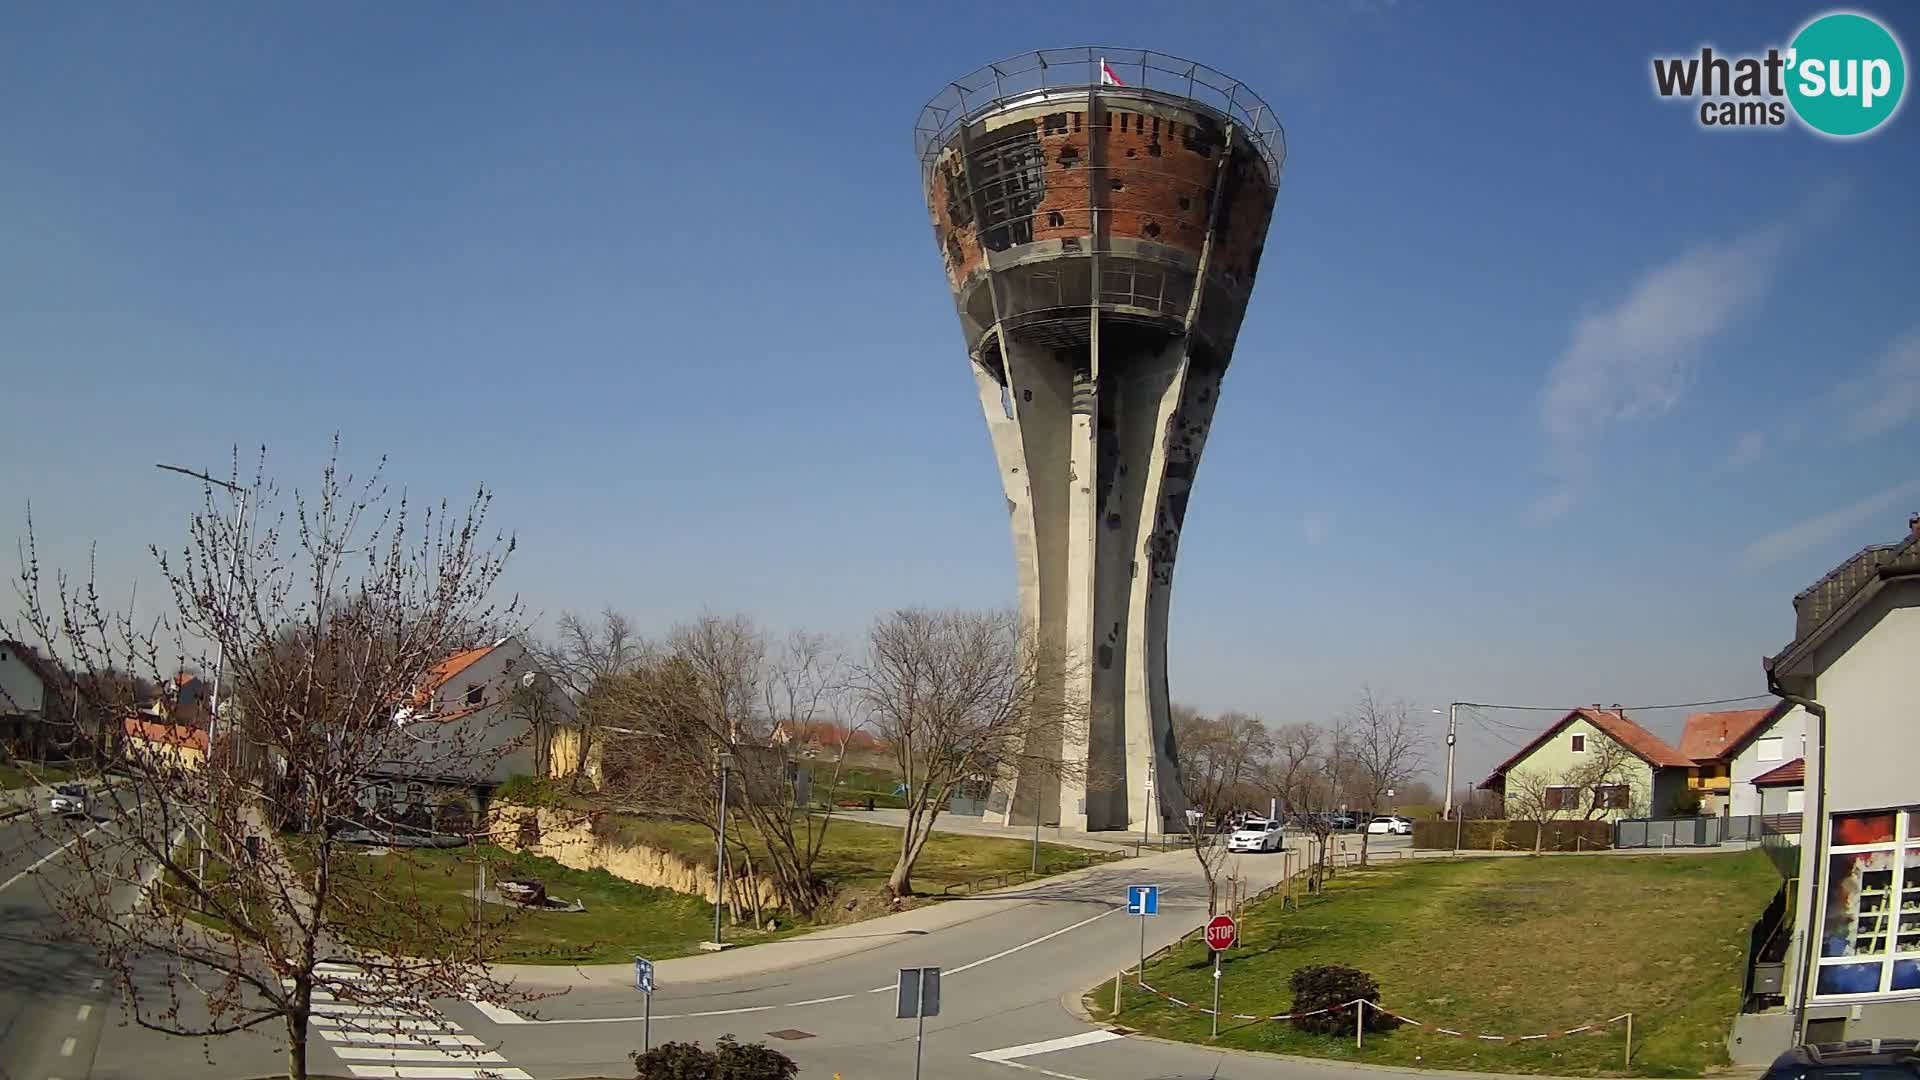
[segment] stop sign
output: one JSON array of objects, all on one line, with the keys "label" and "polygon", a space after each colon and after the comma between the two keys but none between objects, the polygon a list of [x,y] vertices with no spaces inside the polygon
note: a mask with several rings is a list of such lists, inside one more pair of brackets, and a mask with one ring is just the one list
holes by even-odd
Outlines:
[{"label": "stop sign", "polygon": [[1233,919],[1228,915],[1217,915],[1210,920],[1205,929],[1205,941],[1212,950],[1223,951],[1232,947],[1237,939],[1237,928]]}]

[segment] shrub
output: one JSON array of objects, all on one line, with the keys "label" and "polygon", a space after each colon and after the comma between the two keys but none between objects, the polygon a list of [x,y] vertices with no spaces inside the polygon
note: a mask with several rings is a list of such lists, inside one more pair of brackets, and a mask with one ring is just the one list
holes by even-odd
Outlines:
[{"label": "shrub", "polygon": [[[1288,981],[1294,997],[1290,1012],[1295,1014],[1292,1024],[1303,1030],[1325,1034],[1344,1034],[1353,1032],[1354,1024],[1351,1011],[1336,1008],[1359,999],[1378,1004],[1380,987],[1372,977],[1356,969],[1338,965],[1310,965],[1295,970]],[[1374,1010],[1367,1010],[1365,1030],[1384,1031],[1393,1029],[1399,1021]],[[1323,1009],[1337,1009],[1308,1017],[1299,1014]]]},{"label": "shrub", "polygon": [[790,1058],[760,1043],[740,1044],[731,1034],[721,1038],[710,1052],[697,1043],[668,1042],[645,1053],[637,1052],[629,1055],[636,1069],[636,1080],[796,1080],[798,1067]]}]

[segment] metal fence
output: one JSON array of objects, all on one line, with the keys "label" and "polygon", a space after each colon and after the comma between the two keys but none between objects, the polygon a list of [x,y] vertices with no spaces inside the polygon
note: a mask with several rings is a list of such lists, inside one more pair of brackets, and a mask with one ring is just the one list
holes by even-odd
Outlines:
[{"label": "metal fence", "polygon": [[1613,846],[1617,848],[1710,847],[1729,842],[1759,842],[1770,833],[1761,815],[1746,815],[1731,817],[1698,816],[1694,817],[1625,819],[1615,822]]}]

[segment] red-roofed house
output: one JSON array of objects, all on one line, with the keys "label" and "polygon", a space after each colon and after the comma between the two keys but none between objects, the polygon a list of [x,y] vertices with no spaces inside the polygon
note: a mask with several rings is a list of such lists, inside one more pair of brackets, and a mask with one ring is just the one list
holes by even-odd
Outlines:
[{"label": "red-roofed house", "polygon": [[1690,784],[1700,798],[1702,814],[1741,817],[1771,813],[1777,816],[1787,813],[1784,809],[1763,810],[1761,792],[1753,786],[1756,778],[1804,752],[1804,711],[1781,701],[1770,707],[1694,714],[1687,719],[1679,747],[1680,751],[1700,764]]},{"label": "red-roofed house", "polygon": [[1596,706],[1571,710],[1497,768],[1477,786],[1509,798],[1509,779],[1524,778],[1528,787],[1547,785],[1547,806],[1564,812],[1567,818],[1612,821],[1620,818],[1667,815],[1686,798],[1688,780],[1695,762],[1615,709]]}]

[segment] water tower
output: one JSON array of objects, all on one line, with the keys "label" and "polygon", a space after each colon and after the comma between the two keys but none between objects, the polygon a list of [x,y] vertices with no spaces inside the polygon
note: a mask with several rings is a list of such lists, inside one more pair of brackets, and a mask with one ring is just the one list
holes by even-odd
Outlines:
[{"label": "water tower", "polygon": [[997,778],[988,809],[1008,823],[1061,823],[1070,828],[1160,830],[1183,821],[1166,677],[1166,635],[1173,566],[1194,475],[1261,258],[1284,158],[1284,134],[1270,108],[1242,84],[1203,65],[1150,51],[1086,48],[1037,51],[985,67],[950,84],[922,112],[914,134],[926,196],[1009,504],[1022,616],[1049,655],[1075,658],[1048,678],[1048,691],[1088,707],[1086,738],[1039,750],[1086,766],[1084,779],[1061,783],[1038,773]]}]

